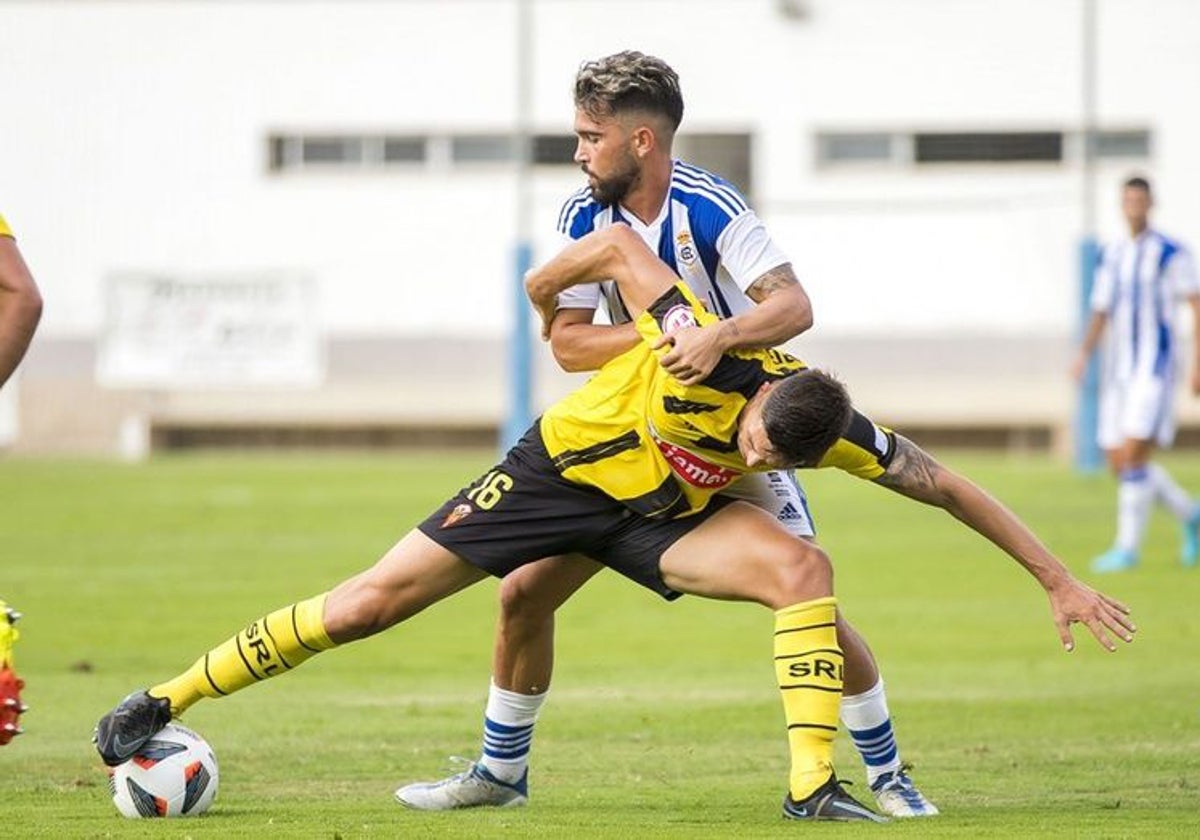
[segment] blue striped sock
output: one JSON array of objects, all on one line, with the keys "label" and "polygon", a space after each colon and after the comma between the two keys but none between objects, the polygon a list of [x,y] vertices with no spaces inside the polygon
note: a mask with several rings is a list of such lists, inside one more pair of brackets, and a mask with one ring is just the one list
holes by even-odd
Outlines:
[{"label": "blue striped sock", "polygon": [[514,785],[525,775],[538,712],[546,697],[546,693],[528,695],[501,689],[493,683],[490,687],[487,707],[485,712],[481,763],[494,777]]},{"label": "blue striped sock", "polygon": [[867,729],[855,730],[850,728],[849,733],[866,766],[869,781],[873,782],[882,773],[899,769],[899,755],[890,717],[880,725]]}]

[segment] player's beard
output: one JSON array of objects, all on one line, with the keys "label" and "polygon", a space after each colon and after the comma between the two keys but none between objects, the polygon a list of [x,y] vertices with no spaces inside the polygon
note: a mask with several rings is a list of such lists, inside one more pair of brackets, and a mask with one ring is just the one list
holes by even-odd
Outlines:
[{"label": "player's beard", "polygon": [[620,170],[608,177],[603,179],[593,175],[589,179],[589,184],[594,198],[603,205],[612,205],[619,204],[637,184],[640,179],[641,171],[636,158],[631,153],[627,153]]}]

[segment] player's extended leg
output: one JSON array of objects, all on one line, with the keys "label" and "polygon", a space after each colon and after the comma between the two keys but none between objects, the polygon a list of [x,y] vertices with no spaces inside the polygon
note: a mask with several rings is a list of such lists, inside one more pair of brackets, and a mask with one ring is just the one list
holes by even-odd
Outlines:
[{"label": "player's extended leg", "polygon": [[840,709],[840,717],[866,767],[868,783],[881,811],[893,817],[925,817],[938,815],[939,811],[916,787],[902,762],[895,736],[883,681],[873,655],[866,641],[845,618],[840,608],[838,614],[838,641],[844,653],[844,691]]},{"label": "player's extended leg", "polygon": [[1130,438],[1126,440],[1110,457],[1110,462],[1118,476],[1117,528],[1115,542],[1111,549],[1093,560],[1091,568],[1096,573],[1109,573],[1130,569],[1137,565],[1140,547],[1150,515],[1155,493],[1148,468],[1149,459],[1154,447],[1154,441]]},{"label": "player's extended leg", "polygon": [[1148,461],[1146,465],[1148,480],[1153,490],[1153,499],[1167,509],[1177,520],[1181,528],[1180,561],[1185,567],[1195,567],[1200,557],[1200,506],[1183,487],[1179,485],[1165,468],[1153,461]]},{"label": "player's extended leg", "polygon": [[487,576],[485,572],[469,564],[414,529],[371,568],[339,584],[333,590],[273,612],[257,620],[200,658],[185,672],[146,691],[134,692],[98,722],[96,747],[106,764],[117,765],[131,757],[153,734],[200,699],[221,697],[291,670],[323,650],[378,633],[406,619],[439,600]]},{"label": "player's extended leg", "polygon": [[506,575],[500,587],[500,610],[493,659],[493,669],[484,723],[482,756],[462,772],[436,782],[418,782],[401,787],[395,794],[400,803],[419,810],[447,810],[483,806],[512,806],[526,804],[528,797],[528,759],[538,712],[546,698],[553,669],[554,612],[604,566],[579,554],[542,559]]},{"label": "player's extended leg", "polygon": [[776,675],[783,702],[791,760],[788,793],[784,801],[784,816],[797,819],[882,820],[844,792],[833,771],[832,756],[843,684],[843,654],[838,644],[836,600],[833,596],[833,569],[827,556],[819,547],[790,537],[769,514],[740,501],[727,506],[673,544],[661,557],[659,567],[664,582],[674,590],[718,599],[755,601],[775,610],[774,640]]}]

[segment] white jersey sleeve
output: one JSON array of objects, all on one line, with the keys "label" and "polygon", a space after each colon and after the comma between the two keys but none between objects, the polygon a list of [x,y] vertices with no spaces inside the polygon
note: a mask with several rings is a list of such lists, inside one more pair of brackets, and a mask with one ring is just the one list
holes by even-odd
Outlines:
[{"label": "white jersey sleeve", "polygon": [[1180,248],[1173,256],[1166,269],[1167,280],[1173,293],[1177,299],[1185,299],[1200,293],[1200,279],[1197,275],[1195,262],[1190,251],[1185,248]]},{"label": "white jersey sleeve", "polygon": [[751,210],[747,210],[729,221],[716,240],[716,245],[722,265],[743,292],[765,273],[789,262],[787,255],[774,243],[761,219]]}]

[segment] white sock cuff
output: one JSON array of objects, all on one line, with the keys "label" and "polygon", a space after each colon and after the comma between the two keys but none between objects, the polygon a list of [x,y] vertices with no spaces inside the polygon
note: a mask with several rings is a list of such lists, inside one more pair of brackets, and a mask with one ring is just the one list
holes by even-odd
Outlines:
[{"label": "white sock cuff", "polygon": [[490,684],[487,706],[485,713],[487,718],[495,722],[509,726],[523,726],[535,723],[540,709],[549,691],[531,695],[505,690],[495,685],[494,680]]},{"label": "white sock cuff", "polygon": [[840,708],[840,716],[847,729],[856,730],[872,729],[882,724],[889,719],[890,715],[887,704],[884,682],[881,676],[876,684],[866,691],[856,695],[843,696]]}]

